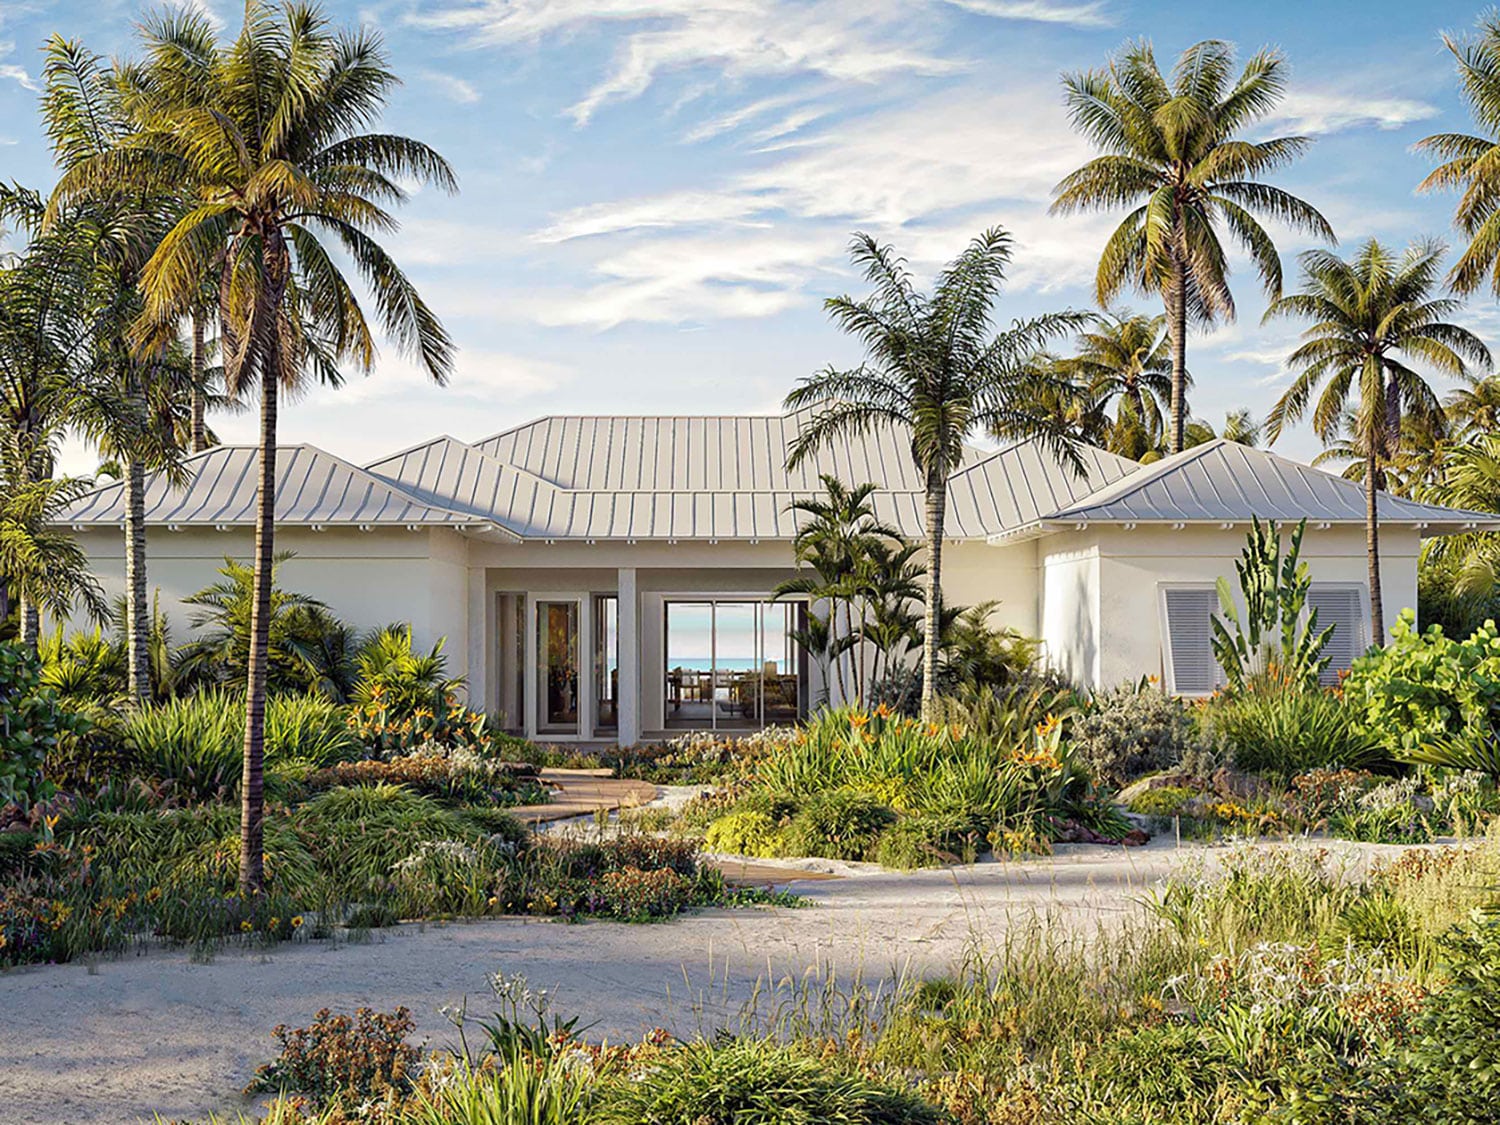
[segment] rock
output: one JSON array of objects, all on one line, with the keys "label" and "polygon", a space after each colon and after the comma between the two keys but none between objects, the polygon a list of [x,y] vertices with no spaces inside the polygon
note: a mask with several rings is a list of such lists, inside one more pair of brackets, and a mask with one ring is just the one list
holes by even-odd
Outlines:
[{"label": "rock", "polygon": [[1270,795],[1275,792],[1275,787],[1257,775],[1242,772],[1226,766],[1217,770],[1210,781],[1211,788],[1224,797],[1236,798],[1243,802]]},{"label": "rock", "polygon": [[1120,843],[1128,847],[1142,846],[1149,842],[1150,837],[1145,831],[1139,828],[1133,828],[1121,839]]}]

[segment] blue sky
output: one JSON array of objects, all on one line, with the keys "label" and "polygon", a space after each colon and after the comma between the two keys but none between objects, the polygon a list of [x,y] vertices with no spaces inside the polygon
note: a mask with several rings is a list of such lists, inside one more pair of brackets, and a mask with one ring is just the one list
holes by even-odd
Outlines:
[{"label": "blue sky", "polygon": [[[418,193],[390,244],[462,346],[456,374],[446,390],[425,386],[411,364],[387,352],[375,374],[336,391],[315,390],[283,413],[283,440],[313,442],[358,461],[440,432],[473,439],[544,413],[771,411],[797,379],[828,363],[854,363],[858,350],[825,321],[821,298],[859,287],[845,265],[849,234],[862,229],[893,243],[927,274],[989,224],[1009,227],[1018,242],[1011,284],[998,312],[1003,318],[1091,303],[1089,280],[1112,217],[1048,218],[1050,187],[1090,154],[1064,121],[1058,73],[1099,64],[1128,37],[1150,36],[1164,62],[1201,37],[1284,48],[1292,66],[1291,91],[1271,129],[1315,136],[1313,153],[1279,179],[1328,215],[1346,248],[1371,235],[1395,242],[1448,233],[1452,199],[1413,193],[1428,164],[1409,147],[1428,132],[1469,128],[1440,32],[1467,32],[1481,7],[1466,3],[1275,2],[1232,5],[1073,0],[378,0],[327,5],[337,20],[378,26],[405,84],[391,104],[387,126],[431,142],[457,166],[461,194]],[[0,178],[47,186],[52,176],[35,113],[39,45],[54,30],[106,53],[127,52],[142,6],[130,0],[0,0]],[[1263,414],[1283,383],[1279,362],[1297,329],[1259,324],[1263,302],[1244,263],[1236,272],[1240,319],[1191,342],[1195,412],[1215,422],[1239,405]],[[1500,345],[1496,301],[1477,297],[1465,317],[1493,346]],[[250,440],[249,416],[214,420],[224,438]],[[1303,458],[1317,451],[1310,433],[1291,433],[1278,448]],[[234,0],[195,0],[226,25],[238,21]],[[1297,237],[1280,239],[1292,277]],[[86,470],[93,459],[73,450],[72,467]]]}]

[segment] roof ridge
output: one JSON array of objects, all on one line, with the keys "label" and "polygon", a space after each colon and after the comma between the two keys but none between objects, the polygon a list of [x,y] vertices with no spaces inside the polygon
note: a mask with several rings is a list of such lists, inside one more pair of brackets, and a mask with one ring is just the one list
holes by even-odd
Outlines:
[{"label": "roof ridge", "polygon": [[1059,518],[1099,503],[1098,497],[1112,489],[1121,490],[1109,496],[1111,502],[1123,501],[1160,478],[1185,466],[1228,443],[1226,439],[1215,438],[1148,464],[1142,464],[1138,470],[1133,471],[1086,494],[1068,507],[1059,509],[1042,518]]}]

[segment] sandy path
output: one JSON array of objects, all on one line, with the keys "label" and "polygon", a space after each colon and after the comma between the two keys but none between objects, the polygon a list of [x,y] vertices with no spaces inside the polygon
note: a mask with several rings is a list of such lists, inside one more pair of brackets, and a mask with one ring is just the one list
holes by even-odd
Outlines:
[{"label": "sandy path", "polygon": [[245,1107],[237,1091],[272,1050],[271,1029],[279,1023],[304,1026],[318,1008],[410,1007],[421,1035],[444,1043],[452,1033],[438,1009],[468,996],[471,1012],[488,1013],[485,974],[523,972],[535,987],[556,988],[558,1012],[594,1022],[590,1037],[634,1038],[655,1025],[688,1034],[735,1014],[760,980],[802,975],[811,965],[880,977],[894,970],[945,971],[973,940],[993,939],[1014,921],[1044,912],[1059,925],[1090,927],[1138,909],[1137,896],[1188,851],[1163,840],[1140,850],[1066,845],[1052,859],[907,874],[861,871],[841,879],[800,884],[815,907],[708,912],[649,927],[599,922],[575,925],[520,919],[433,926],[406,926],[376,933],[368,944],[289,944],[266,953],[231,950],[197,965],[182,951],[159,952],[98,963],[26,968],[0,975],[0,1125],[134,1121],[158,1111],[168,1120]]}]

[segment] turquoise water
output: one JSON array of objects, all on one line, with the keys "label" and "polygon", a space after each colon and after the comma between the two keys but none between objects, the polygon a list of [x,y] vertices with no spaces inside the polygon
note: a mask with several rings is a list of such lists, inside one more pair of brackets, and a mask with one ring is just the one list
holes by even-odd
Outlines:
[{"label": "turquoise water", "polygon": [[[713,661],[707,657],[672,656],[665,662],[668,670],[682,669],[687,671],[708,672],[713,669]],[[717,663],[718,669],[722,671],[744,672],[759,670],[761,663],[752,659],[738,659],[720,658]]]}]

